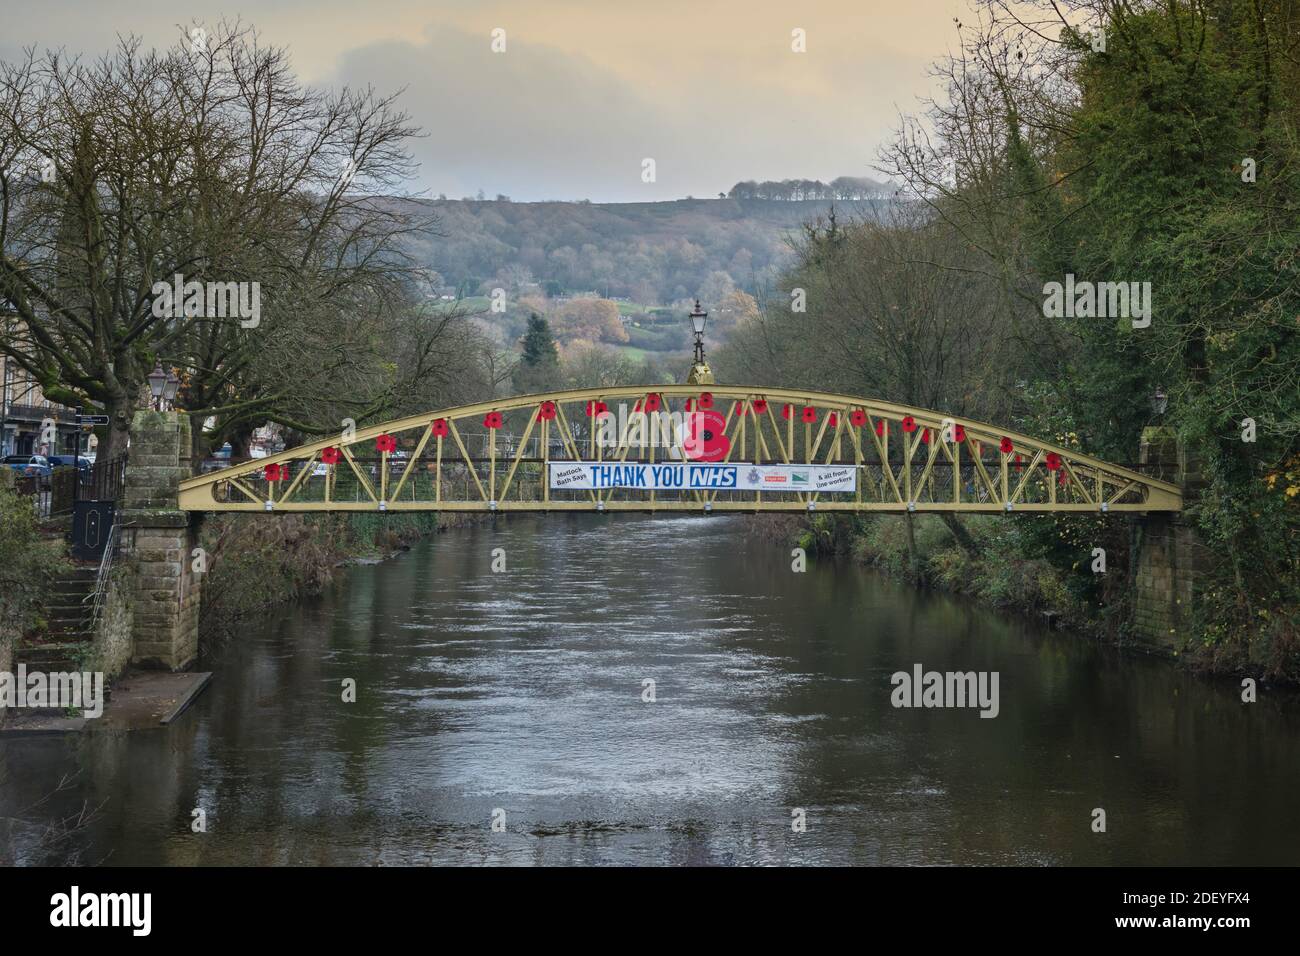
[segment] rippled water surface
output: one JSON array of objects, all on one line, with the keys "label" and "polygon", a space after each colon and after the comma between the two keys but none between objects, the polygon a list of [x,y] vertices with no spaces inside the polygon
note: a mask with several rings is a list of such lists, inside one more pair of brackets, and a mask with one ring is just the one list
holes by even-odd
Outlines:
[{"label": "rippled water surface", "polygon": [[[1300,700],[1266,689],[1259,704],[1243,705],[1233,682],[1207,682],[1161,662],[1118,655],[1026,622],[887,582],[858,567],[824,561],[792,574],[788,550],[746,538],[740,519],[590,515],[521,518],[445,533],[395,561],[352,569],[330,595],[254,624],[209,662],[215,682],[186,715],[169,728],[126,734],[7,739],[0,746],[0,816],[35,821],[89,806],[98,811],[92,822],[51,847],[32,824],[0,824],[0,858],[5,860],[193,864],[588,864],[981,864],[1300,864]],[[1000,714],[983,720],[975,710],[892,708],[890,674],[918,663],[929,669],[999,672]],[[208,833],[191,833],[191,811],[205,808]],[[340,702],[345,678],[357,681],[357,703]],[[1107,833],[1092,833],[1092,810],[1107,813]],[[494,548],[505,549],[506,572],[491,572]],[[806,812],[807,832],[791,832],[794,809]],[[497,810],[504,812],[505,833],[490,829]]]}]

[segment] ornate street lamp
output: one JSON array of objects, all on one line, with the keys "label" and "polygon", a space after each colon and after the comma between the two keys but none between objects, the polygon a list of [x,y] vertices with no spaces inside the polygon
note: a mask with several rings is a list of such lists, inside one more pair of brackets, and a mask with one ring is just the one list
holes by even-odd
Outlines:
[{"label": "ornate street lamp", "polygon": [[158,363],[155,368],[147,377],[148,382],[154,405],[157,410],[161,410],[161,401],[167,379],[167,374]]},{"label": "ornate street lamp", "polygon": [[159,362],[152,372],[146,377],[155,408],[160,411],[165,410],[174,400],[180,384],[180,380],[173,371],[164,371]]},{"label": "ornate street lamp", "polygon": [[690,317],[695,338],[694,355],[694,362],[687,380],[687,384],[714,384],[714,378],[705,358],[703,343],[703,336],[708,313],[701,308],[698,298],[694,301],[694,307]]},{"label": "ornate street lamp", "polygon": [[165,404],[169,407],[173,403],[180,384],[180,380],[175,374],[174,370],[170,370],[163,387],[162,399]]}]

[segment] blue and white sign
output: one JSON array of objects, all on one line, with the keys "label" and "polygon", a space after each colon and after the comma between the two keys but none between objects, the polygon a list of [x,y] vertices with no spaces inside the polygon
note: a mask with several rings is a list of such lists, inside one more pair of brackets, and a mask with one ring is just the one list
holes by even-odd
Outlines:
[{"label": "blue and white sign", "polygon": [[721,490],[791,492],[851,493],[856,490],[856,468],[851,465],[759,465],[744,463],[667,462],[663,463],[583,462],[565,463],[551,462],[549,466],[549,485],[552,490],[587,490],[638,489],[662,491]]}]

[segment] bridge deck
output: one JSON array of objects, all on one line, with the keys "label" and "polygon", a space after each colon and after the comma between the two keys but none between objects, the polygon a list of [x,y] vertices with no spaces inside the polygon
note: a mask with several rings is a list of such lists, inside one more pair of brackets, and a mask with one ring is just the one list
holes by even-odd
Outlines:
[{"label": "bridge deck", "polygon": [[180,483],[180,504],[185,510],[271,512],[358,511],[597,511],[1136,512],[1181,510],[1181,493],[1173,484],[1084,455],[1079,449],[1042,441],[981,422],[848,396],[744,387],[663,386],[571,391],[528,396],[423,414],[341,435]]}]

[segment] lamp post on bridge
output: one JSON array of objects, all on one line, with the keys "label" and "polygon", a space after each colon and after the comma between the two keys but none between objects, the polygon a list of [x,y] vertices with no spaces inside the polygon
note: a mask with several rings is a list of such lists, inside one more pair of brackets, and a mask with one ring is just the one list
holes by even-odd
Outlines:
[{"label": "lamp post on bridge", "polygon": [[705,358],[703,343],[703,336],[708,313],[702,309],[698,297],[694,303],[694,307],[690,315],[695,338],[694,351],[694,362],[687,379],[687,384],[694,385],[714,384],[713,374]]}]

